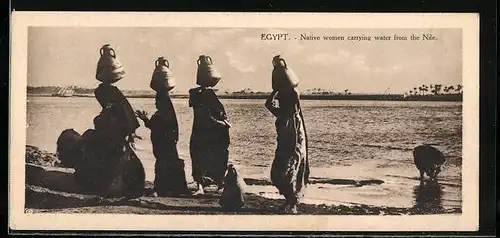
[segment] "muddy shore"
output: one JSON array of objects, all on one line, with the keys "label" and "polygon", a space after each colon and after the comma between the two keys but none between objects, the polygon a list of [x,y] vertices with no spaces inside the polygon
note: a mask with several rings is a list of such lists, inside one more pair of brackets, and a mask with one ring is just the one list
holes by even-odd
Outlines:
[{"label": "muddy shore", "polygon": [[[148,181],[142,197],[127,200],[118,198],[112,199],[78,193],[72,185],[72,175],[74,170],[70,168],[65,168],[60,165],[55,154],[50,152],[40,150],[36,147],[27,145],[26,150],[26,196],[25,213],[72,213],[125,214],[220,214],[230,215],[232,214],[251,215],[283,214],[277,208],[283,204],[284,199],[270,199],[251,193],[245,193],[245,207],[238,211],[224,211],[218,204],[219,197],[214,188],[209,188],[205,195],[201,197],[181,197],[177,198],[165,197],[152,197],[152,183]],[[299,204],[298,208],[299,214],[322,215],[403,215],[426,214],[454,214],[461,213],[461,209],[433,209],[414,207],[410,208],[388,207],[361,205],[323,205]],[[245,177],[245,182],[250,186],[262,183]],[[194,184],[188,184],[191,189],[195,189]]]}]

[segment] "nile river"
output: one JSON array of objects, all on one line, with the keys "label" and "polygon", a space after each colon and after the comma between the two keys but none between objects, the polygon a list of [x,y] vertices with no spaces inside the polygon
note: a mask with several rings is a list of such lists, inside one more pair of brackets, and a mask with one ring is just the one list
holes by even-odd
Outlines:
[{"label": "nile river", "polygon": [[[440,189],[430,193],[436,193],[432,201],[436,205],[451,208],[461,207],[462,115],[462,102],[360,101],[317,100],[302,100],[302,105],[309,141],[311,177],[338,179],[372,179],[383,180],[384,184],[356,187],[351,185],[311,184],[306,192],[304,202],[335,204],[364,204],[382,206],[412,207],[416,200],[423,199],[418,191],[418,172],[413,163],[411,150],[416,146],[423,143],[433,144],[447,156],[447,161],[439,177]],[[268,179],[276,144],[275,119],[264,107],[264,100],[225,99],[221,102],[225,105],[232,125],[231,129],[230,162],[235,164],[245,178]],[[27,107],[27,143],[52,152],[56,151],[56,139],[64,129],[73,128],[82,135],[85,130],[93,127],[93,118],[100,112],[100,106],[94,98],[73,98],[33,97],[29,96]],[[186,162],[186,173],[188,181],[192,181],[190,173],[189,140],[193,118],[192,109],[188,107],[187,99],[173,99],[180,127],[179,154]],[[147,180],[154,179],[154,161],[148,129],[142,125],[136,133],[144,138],[137,142],[137,153],[146,168]],[[135,109],[146,110],[150,116],[155,112],[154,98],[131,98],[130,102]],[[278,197],[277,190],[269,186],[248,186],[249,190],[267,197]]]}]

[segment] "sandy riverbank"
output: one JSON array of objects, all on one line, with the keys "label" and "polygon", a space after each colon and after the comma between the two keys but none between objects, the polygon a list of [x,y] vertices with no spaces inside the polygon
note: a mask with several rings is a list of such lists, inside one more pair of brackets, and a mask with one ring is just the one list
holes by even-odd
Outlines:
[{"label": "sandy riverbank", "polygon": [[[218,204],[219,197],[214,188],[209,188],[206,194],[201,197],[183,197],[179,198],[161,197],[153,197],[151,193],[152,183],[147,182],[143,195],[139,198],[129,200],[119,199],[107,199],[91,195],[79,194],[72,185],[72,177],[73,169],[60,167],[55,154],[46,151],[42,151],[32,146],[26,146],[26,197],[25,212],[30,213],[102,213],[125,214],[252,214],[282,214],[277,208],[283,203],[283,199],[270,199],[251,192],[245,194],[245,207],[238,211],[223,211]],[[385,215],[461,213],[461,209],[457,208],[449,209],[436,209],[421,207],[395,207],[362,205],[324,205],[300,204],[298,208],[299,214],[332,215]],[[248,187],[265,184],[269,182],[245,178]],[[323,182],[340,183],[359,185],[363,183],[344,180],[323,181]],[[364,183],[380,183],[380,181],[364,181]],[[194,191],[194,184],[189,184],[190,188]],[[320,184],[322,180],[313,180]]]}]

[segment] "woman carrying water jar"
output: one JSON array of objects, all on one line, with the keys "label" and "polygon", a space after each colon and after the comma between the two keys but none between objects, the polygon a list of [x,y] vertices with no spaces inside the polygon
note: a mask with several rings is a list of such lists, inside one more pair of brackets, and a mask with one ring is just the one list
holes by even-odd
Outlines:
[{"label": "woman carrying water jar", "polygon": [[164,57],[159,57],[155,62],[155,67],[150,85],[151,88],[156,91],[155,104],[157,110],[149,119],[146,112],[137,110],[136,115],[144,122],[145,126],[151,130],[151,138],[153,153],[156,159],[155,167],[154,191],[156,196],[168,196],[177,197],[183,195],[191,196],[191,194],[187,186],[184,168],[184,160],[180,159],[177,149],[177,144],[179,137],[179,128],[176,113],[171,99],[169,93],[175,86],[175,82],[168,60]]},{"label": "woman carrying water jar", "polygon": [[117,197],[124,196],[128,198],[141,197],[145,184],[145,173],[143,165],[133,150],[134,139],[139,137],[134,134],[139,125],[131,105],[123,94],[114,84],[125,77],[125,72],[122,64],[117,58],[114,49],[107,43],[100,50],[100,56],[97,66],[96,79],[101,82],[94,91],[95,97],[103,109],[98,116],[94,118],[95,129],[89,129],[82,136],[81,159],[75,167],[75,178],[79,184],[87,193],[91,193],[106,197]]},{"label": "woman carrying water jar", "polygon": [[285,61],[278,55],[273,58],[273,70],[272,79],[273,91],[265,103],[266,108],[277,118],[275,123],[277,132],[277,147],[271,169],[271,181],[285,198],[285,203],[282,208],[285,212],[292,213],[297,213],[297,205],[299,202],[299,198],[303,195],[303,191],[309,181],[309,165],[308,160],[307,137],[302,111],[300,106],[299,93],[296,88],[298,84],[298,78],[291,69],[287,66]]},{"label": "woman carrying water jar", "polygon": [[189,94],[189,106],[193,108],[194,116],[191,138],[190,139],[190,152],[192,163],[192,173],[193,179],[197,184],[197,190],[193,195],[200,195],[204,194],[204,187],[213,184],[217,184],[220,193],[223,188],[224,175],[228,164],[229,148],[230,141],[229,134],[230,123],[228,121],[228,117],[223,105],[220,101],[212,88],[220,81],[221,77],[213,65],[210,56],[201,55],[197,61],[198,68],[197,75],[197,83],[200,87],[190,89]]}]

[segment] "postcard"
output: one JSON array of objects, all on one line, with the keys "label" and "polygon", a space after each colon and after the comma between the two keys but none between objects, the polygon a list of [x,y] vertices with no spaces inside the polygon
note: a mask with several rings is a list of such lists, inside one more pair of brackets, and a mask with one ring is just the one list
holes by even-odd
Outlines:
[{"label": "postcard", "polygon": [[396,13],[301,13],[59,12],[16,12],[12,13],[9,169],[9,207],[10,227],[15,230],[136,230],[159,231],[169,230],[330,231],[473,231],[479,228],[479,18],[478,14]]}]

